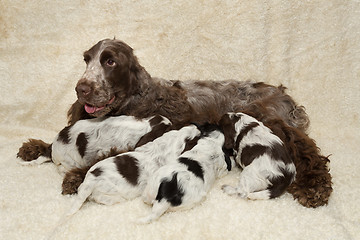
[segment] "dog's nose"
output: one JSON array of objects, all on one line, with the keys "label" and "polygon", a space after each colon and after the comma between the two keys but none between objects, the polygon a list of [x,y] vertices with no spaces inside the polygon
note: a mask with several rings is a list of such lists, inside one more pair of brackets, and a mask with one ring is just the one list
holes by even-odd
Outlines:
[{"label": "dog's nose", "polygon": [[84,83],[81,83],[77,85],[75,89],[78,95],[84,97],[88,96],[91,92],[91,87],[88,85]]}]

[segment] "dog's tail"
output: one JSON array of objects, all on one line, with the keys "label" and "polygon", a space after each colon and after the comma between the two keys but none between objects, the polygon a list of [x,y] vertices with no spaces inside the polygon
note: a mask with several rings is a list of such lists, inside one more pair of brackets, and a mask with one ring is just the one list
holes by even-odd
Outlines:
[{"label": "dog's tail", "polygon": [[[52,144],[45,143],[44,141],[35,139],[29,139],[28,141],[23,143],[23,144],[19,149],[18,154],[17,152],[17,157],[22,159],[22,160],[26,162],[30,162],[39,159],[38,164],[40,164],[47,161],[50,161],[52,157]],[[42,159],[38,158],[42,157]]]}]

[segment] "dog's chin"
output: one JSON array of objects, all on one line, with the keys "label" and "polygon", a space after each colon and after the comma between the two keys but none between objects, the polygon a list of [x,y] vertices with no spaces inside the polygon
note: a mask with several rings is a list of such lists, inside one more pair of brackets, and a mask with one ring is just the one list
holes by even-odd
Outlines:
[{"label": "dog's chin", "polygon": [[108,114],[114,108],[115,102],[115,96],[114,96],[105,104],[99,107],[92,105],[88,103],[84,103],[84,109],[86,113],[93,117],[102,117]]},{"label": "dog's chin", "polygon": [[90,116],[98,118],[98,117],[102,117],[108,115],[106,114],[110,113],[113,108],[112,109],[109,105],[108,107],[104,107],[103,109],[96,111],[93,113],[88,113]]}]

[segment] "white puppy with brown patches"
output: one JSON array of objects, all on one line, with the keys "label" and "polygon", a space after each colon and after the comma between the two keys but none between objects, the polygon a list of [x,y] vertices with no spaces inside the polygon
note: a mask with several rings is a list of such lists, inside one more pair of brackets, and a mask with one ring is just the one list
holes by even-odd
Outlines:
[{"label": "white puppy with brown patches", "polygon": [[230,195],[236,195],[243,198],[254,199],[268,199],[280,196],[293,181],[295,179],[296,171],[295,165],[290,157],[284,144],[279,137],[272,133],[272,131],[254,118],[242,113],[228,113],[222,117],[220,124],[225,134],[226,140],[226,148],[233,149],[236,161],[243,169],[241,173],[238,185],[234,187],[227,185],[222,186],[223,191]]}]

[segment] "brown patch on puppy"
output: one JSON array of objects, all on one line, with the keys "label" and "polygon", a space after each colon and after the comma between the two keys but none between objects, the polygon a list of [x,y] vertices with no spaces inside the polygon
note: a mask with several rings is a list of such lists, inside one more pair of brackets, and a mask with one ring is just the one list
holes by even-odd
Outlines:
[{"label": "brown patch on puppy", "polygon": [[181,154],[192,149],[198,142],[198,141],[200,138],[200,136],[198,136],[190,140],[188,139],[186,139],[186,143],[184,149]]},{"label": "brown patch on puppy", "polygon": [[137,163],[137,159],[133,157],[126,155],[123,155],[119,156],[114,159],[114,163],[116,164],[118,172],[131,184],[133,185],[137,185],[138,181],[139,173],[139,169]]},{"label": "brown patch on puppy", "polygon": [[62,194],[64,195],[69,194],[73,194],[77,193],[78,188],[84,180],[87,173],[91,166],[98,162],[103,160],[107,158],[115,156],[124,152],[125,151],[119,151],[115,148],[111,148],[110,152],[106,154],[99,157],[98,159],[94,159],[93,163],[89,166],[81,168],[75,168],[66,173],[63,180],[62,187]]},{"label": "brown patch on puppy", "polygon": [[164,120],[163,117],[162,117],[158,115],[154,116],[156,117],[151,118],[149,122],[151,127],[153,127],[159,124]]},{"label": "brown patch on puppy", "polygon": [[58,141],[59,141],[65,144],[69,144],[70,140],[69,132],[72,126],[68,126],[66,127],[60,131],[59,135],[58,136]]},{"label": "brown patch on puppy", "polygon": [[43,156],[51,159],[51,144],[45,143],[44,141],[40,140],[33,139],[29,139],[28,142],[24,142],[22,146],[19,149],[18,154],[17,152],[17,157],[20,158],[25,161],[31,161],[36,159],[41,156]]},{"label": "brown patch on puppy", "polygon": [[79,134],[76,141],[76,145],[78,149],[80,156],[83,158],[85,154],[88,142],[85,132],[84,134],[83,132]]},{"label": "brown patch on puppy", "polygon": [[286,164],[292,163],[293,162],[288,152],[284,149],[284,145],[279,143],[277,143],[272,145],[270,153],[272,156],[272,158],[277,159],[282,161]]},{"label": "brown patch on puppy", "polygon": [[150,125],[152,126],[152,130],[148,133],[141,137],[135,147],[136,148],[145,144],[149,142],[153,141],[161,136],[172,128],[171,123],[170,125],[168,124],[162,123],[160,122],[164,120],[161,116],[156,116],[150,120]]},{"label": "brown patch on puppy", "polygon": [[249,124],[242,129],[239,134],[236,140],[234,148],[236,149],[234,150],[238,150],[239,149],[239,145],[243,138],[254,128],[260,125],[256,122],[253,122]]},{"label": "brown patch on puppy", "polygon": [[102,173],[103,172],[99,166],[98,168],[94,169],[91,173],[96,177],[100,176]]},{"label": "brown patch on puppy", "polygon": [[267,146],[260,145],[258,144],[254,144],[256,145],[248,146],[247,146],[242,149],[241,156],[241,162],[245,167],[252,163],[253,161],[253,160],[266,153],[269,149]]}]

